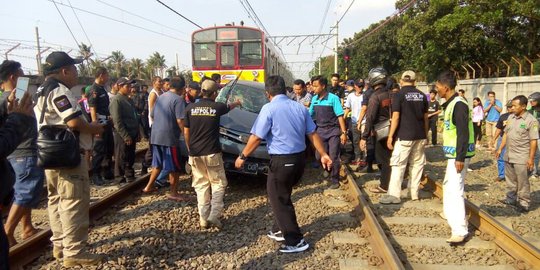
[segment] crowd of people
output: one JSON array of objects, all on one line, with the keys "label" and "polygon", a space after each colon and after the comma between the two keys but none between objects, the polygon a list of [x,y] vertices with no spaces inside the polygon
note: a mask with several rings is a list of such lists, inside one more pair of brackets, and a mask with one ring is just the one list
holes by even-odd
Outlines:
[{"label": "crowd of people", "polygon": [[[17,224],[22,223],[22,240],[35,234],[38,230],[32,226],[31,211],[38,206],[44,182],[47,186],[48,207],[54,258],[62,259],[65,267],[98,264],[105,256],[89,252],[87,244],[89,220],[90,184],[99,185],[134,181],[135,144],[145,137],[150,145],[143,161],[141,174],[145,174],[152,168],[148,182],[142,192],[149,195],[161,187],[171,186],[168,199],[175,201],[190,201],[177,190],[180,175],[185,173],[186,162],[192,169],[192,186],[196,192],[200,228],[222,227],[223,199],[227,183],[219,140],[219,118],[242,103],[242,99],[226,104],[215,101],[220,89],[219,74],[198,82],[188,82],[182,77],[152,78],[152,89],[139,81],[122,77],[111,84],[107,68],[97,68],[93,84],[83,88],[80,100],[70,90],[78,84],[77,66],[82,59],[74,59],[64,52],[52,52],[46,59],[44,70],[45,78],[33,98],[27,92],[19,99],[15,97],[17,80],[24,75],[20,63],[6,59],[0,66],[1,94],[0,99],[0,125],[1,161],[0,202],[3,207],[11,207],[5,224],[0,231],[0,269],[8,268],[8,249],[17,243],[14,234]],[[285,253],[300,252],[309,248],[297,222],[291,194],[303,175],[307,157],[315,156],[314,168],[322,165],[329,189],[340,189],[342,162],[350,162],[358,172],[374,173],[377,167],[380,173],[380,184],[369,191],[382,194],[380,204],[399,204],[402,200],[402,181],[408,176],[411,200],[417,200],[426,161],[425,150],[431,130],[431,146],[438,146],[438,135],[442,135],[442,149],[448,160],[444,182],[444,217],[453,231],[447,242],[454,244],[466,241],[468,234],[464,203],[464,183],[471,159],[479,149],[492,150],[498,161],[498,180],[505,180],[508,188],[507,196],[499,201],[523,212],[529,211],[530,203],[529,173],[538,166],[538,120],[540,116],[540,93],[534,93],[530,97],[516,96],[506,105],[508,112],[501,115],[504,106],[490,91],[484,103],[474,97],[471,110],[463,91],[456,91],[457,82],[454,72],[442,72],[428,94],[416,89],[416,72],[409,70],[402,73],[398,83],[383,67],[370,70],[366,79],[340,80],[340,74],[333,74],[329,80],[320,74],[309,81],[295,80],[289,88],[281,76],[269,76],[265,82],[266,94],[270,102],[263,106],[251,130],[251,136],[234,165],[240,169],[262,140],[266,140],[270,161],[267,184],[269,202],[274,215],[274,225],[266,236],[283,243],[278,251]],[[44,127],[59,126],[76,134],[79,147],[72,149],[82,160],[76,165],[54,166],[46,164],[39,138]],[[351,160],[344,160],[344,145],[351,140]],[[482,126],[485,122],[486,148],[482,143]],[[187,153],[182,153],[180,137],[185,139]],[[442,134],[437,126],[442,117]],[[526,111],[530,100],[531,109]]]}]

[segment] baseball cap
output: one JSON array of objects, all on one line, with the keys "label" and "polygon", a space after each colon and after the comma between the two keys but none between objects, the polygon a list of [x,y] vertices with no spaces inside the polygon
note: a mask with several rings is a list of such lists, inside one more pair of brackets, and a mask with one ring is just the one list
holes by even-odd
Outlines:
[{"label": "baseball cap", "polygon": [[416,77],[415,72],[411,70],[408,70],[406,71],[402,74],[401,79],[405,81],[415,81],[416,79]]},{"label": "baseball cap", "polygon": [[131,84],[136,82],[135,80],[127,78],[128,77],[122,77],[120,78],[116,81],[117,86],[118,85],[119,86],[127,84]]},{"label": "baseball cap", "polygon": [[218,90],[219,89],[217,84],[212,80],[206,80],[202,83],[201,87],[202,91],[209,92],[213,92]]},{"label": "baseball cap", "polygon": [[[190,87],[188,88],[199,90],[200,92],[201,88],[200,85],[196,82],[190,82],[188,86]],[[207,81],[206,79],[205,83]]]},{"label": "baseball cap", "polygon": [[82,63],[84,59],[80,58],[75,58],[75,59],[69,56],[66,52],[60,51],[56,51],[51,53],[47,56],[47,57],[45,61],[44,68],[44,72],[47,73],[51,72],[63,67]]},{"label": "baseball cap", "polygon": [[346,83],[347,86],[354,86],[354,80],[347,80]]}]

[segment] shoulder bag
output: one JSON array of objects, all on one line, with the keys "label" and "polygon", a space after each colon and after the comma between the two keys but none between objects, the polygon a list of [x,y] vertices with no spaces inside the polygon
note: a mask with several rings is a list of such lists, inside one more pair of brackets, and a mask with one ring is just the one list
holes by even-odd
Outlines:
[{"label": "shoulder bag", "polygon": [[390,129],[392,115],[391,108],[391,103],[389,106],[389,119],[374,124],[373,128],[375,135],[377,141],[386,140],[388,137]]},{"label": "shoulder bag", "polygon": [[[73,168],[78,166],[81,161],[79,143],[78,132],[74,132],[66,126],[60,125],[42,125],[38,132],[37,144],[38,148],[38,166],[49,169]],[[47,95],[51,93],[49,92],[45,94],[39,124],[43,122],[46,109],[47,109]]]}]

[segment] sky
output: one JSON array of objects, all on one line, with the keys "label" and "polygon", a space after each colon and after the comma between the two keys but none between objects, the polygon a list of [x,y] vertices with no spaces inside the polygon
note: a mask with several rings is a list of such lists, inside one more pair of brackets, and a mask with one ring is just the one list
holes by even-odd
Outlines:
[{"label": "sky", "polygon": [[[191,50],[190,43],[192,31],[200,29],[154,0],[26,0],[6,1],[0,11],[0,60],[4,61],[7,50],[20,43],[21,45],[8,54],[9,59],[21,62],[26,73],[37,74],[35,26],[39,28],[39,33],[42,50],[51,47],[42,56],[43,62],[47,54],[55,50],[71,51],[69,55],[78,56],[77,43],[91,44],[97,56],[102,59],[108,57],[112,51],[119,50],[129,59],[138,58],[146,60],[155,50],[166,57],[168,67],[176,65],[176,55],[180,70],[191,70]],[[246,26],[257,26],[242,5],[248,3],[271,36],[282,36],[316,34],[328,34],[339,18],[343,17],[339,24],[339,41],[352,36],[370,25],[391,15],[395,10],[395,0],[207,0],[201,1],[161,0],[166,4],[198,25],[205,27],[243,21]],[[289,66],[295,77],[305,79],[318,57],[331,54],[335,44],[334,38],[323,44],[327,38],[314,40],[308,39],[300,44],[302,37],[295,40],[281,40],[280,47]],[[63,21],[61,13],[71,30],[73,37]],[[350,9],[345,13],[350,4]]]}]

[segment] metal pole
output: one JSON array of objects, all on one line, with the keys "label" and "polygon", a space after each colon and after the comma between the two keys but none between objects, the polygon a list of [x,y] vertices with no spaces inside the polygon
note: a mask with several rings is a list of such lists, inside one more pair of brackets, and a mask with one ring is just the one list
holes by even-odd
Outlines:
[{"label": "metal pole", "polygon": [[176,53],[176,74],[174,75],[178,75],[179,73],[179,62],[178,53]]},{"label": "metal pole", "polygon": [[37,52],[36,56],[37,60],[37,65],[38,75],[43,75],[42,71],[41,56],[41,52],[39,36],[39,31],[37,25],[35,28],[36,39],[37,47]]},{"label": "metal pole", "polygon": [[339,33],[339,29],[338,22],[336,22],[336,26],[335,27],[336,33],[335,38],[336,36],[335,42],[334,59],[334,73],[338,73],[338,55],[339,37],[338,39]]},{"label": "metal pole", "polygon": [[5,52],[5,59],[8,60],[9,60],[8,58],[8,54],[15,49],[21,45],[19,42],[18,44],[11,48]]},{"label": "metal pole", "polygon": [[319,58],[318,65],[318,75],[321,75],[321,64],[322,58]]}]

